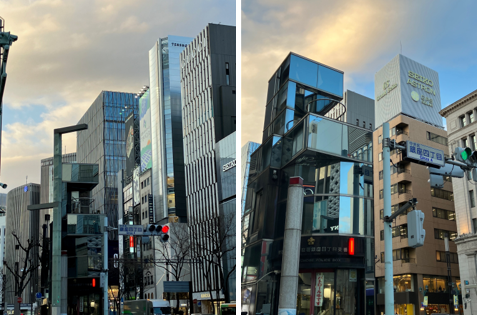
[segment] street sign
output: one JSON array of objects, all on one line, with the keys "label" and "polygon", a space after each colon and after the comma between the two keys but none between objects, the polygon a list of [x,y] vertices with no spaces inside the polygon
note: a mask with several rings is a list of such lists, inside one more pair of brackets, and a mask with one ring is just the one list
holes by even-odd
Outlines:
[{"label": "street sign", "polygon": [[17,300],[18,303],[22,303],[22,297],[18,297]]},{"label": "street sign", "polygon": [[196,300],[198,299],[194,299],[193,302],[193,304],[197,304],[198,301]]},{"label": "street sign", "polygon": [[406,155],[407,159],[415,160],[413,161],[430,166],[439,167],[444,167],[445,163],[444,151],[427,146],[414,142],[410,141],[406,141]]},{"label": "street sign", "polygon": [[201,306],[201,301],[198,301],[197,305],[200,306]]},{"label": "street sign", "polygon": [[37,292],[36,294],[36,298],[38,299],[42,298],[42,293],[41,292]]},{"label": "street sign", "polygon": [[142,225],[119,225],[118,232],[119,235],[143,235],[143,229],[144,229]]},{"label": "street sign", "polygon": [[100,274],[100,287],[104,287],[105,283],[105,277],[106,273],[102,272]]}]

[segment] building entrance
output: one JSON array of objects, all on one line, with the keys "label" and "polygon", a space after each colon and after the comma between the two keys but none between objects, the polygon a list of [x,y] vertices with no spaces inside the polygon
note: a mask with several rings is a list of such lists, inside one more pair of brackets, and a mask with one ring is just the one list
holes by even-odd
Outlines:
[{"label": "building entrance", "polygon": [[357,314],[358,304],[358,298],[360,289],[357,269],[316,269],[312,270],[300,270],[298,283],[297,306],[297,315],[353,315]]}]

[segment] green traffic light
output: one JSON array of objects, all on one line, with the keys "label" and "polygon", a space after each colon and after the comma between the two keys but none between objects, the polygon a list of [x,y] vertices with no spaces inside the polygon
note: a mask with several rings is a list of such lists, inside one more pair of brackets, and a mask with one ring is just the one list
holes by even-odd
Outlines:
[{"label": "green traffic light", "polygon": [[467,148],[463,149],[465,150],[461,152],[461,156],[464,161],[465,161],[472,155],[472,151],[471,149],[467,147]]}]

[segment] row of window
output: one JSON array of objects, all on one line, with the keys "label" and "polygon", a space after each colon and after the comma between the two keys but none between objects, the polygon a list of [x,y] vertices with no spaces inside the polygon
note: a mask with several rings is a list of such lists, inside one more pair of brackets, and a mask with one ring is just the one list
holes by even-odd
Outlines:
[{"label": "row of window", "polygon": [[431,132],[427,132],[427,140],[429,140],[438,143],[442,145],[448,146],[448,140],[446,137],[440,136]]},{"label": "row of window", "polygon": [[[436,251],[436,260],[440,262],[447,262],[446,257],[446,252],[444,251]],[[450,263],[458,263],[458,258],[457,253],[449,253],[449,257]]]},{"label": "row of window", "polygon": [[457,232],[449,231],[438,229],[434,229],[435,239],[439,239],[444,240],[446,232],[448,235],[450,240],[453,241],[454,241],[457,236]]},{"label": "row of window", "polygon": [[[392,228],[392,238],[401,236],[403,238],[407,238],[408,236],[408,231],[407,224],[402,225],[398,226]],[[384,230],[381,230],[380,233],[380,240],[383,241],[384,239]]]},{"label": "row of window", "polygon": [[[406,193],[410,193],[410,191],[406,189],[406,185],[402,183],[398,183],[391,186],[391,195],[398,193],[401,194]],[[382,188],[379,192],[379,198],[382,199],[383,199],[383,190]]]},{"label": "row of window", "polygon": [[142,189],[150,185],[150,178],[148,178],[150,177],[146,178],[146,180],[142,181],[141,184],[141,189]]},{"label": "row of window", "polygon": [[[447,281],[448,283],[447,277],[443,276],[439,276],[423,275],[423,280],[422,285],[417,286],[421,288],[426,288],[427,291],[432,293],[439,292],[447,292],[448,288]],[[397,275],[393,276],[393,285],[395,292],[414,292],[414,283],[418,281],[416,281],[416,275],[406,274],[408,275]],[[385,280],[383,276],[378,279],[378,289],[380,294],[384,294],[384,286]],[[455,281],[456,287],[460,287],[461,282],[459,278],[456,278]]]},{"label": "row of window", "polygon": [[432,209],[433,213],[433,217],[444,219],[451,221],[455,221],[456,219],[456,217],[455,212],[448,210],[447,210],[435,208]]},{"label": "row of window", "polygon": [[471,111],[459,117],[460,126],[461,128],[464,127],[469,124],[474,122],[475,121],[473,111]]},{"label": "row of window", "polygon": [[[409,248],[403,248],[401,249],[393,250],[393,261],[400,260],[405,260],[409,261]],[[444,251],[436,251],[436,261],[441,262],[446,262],[446,252]],[[451,253],[450,251],[449,255],[449,259],[451,263],[458,263],[458,258],[457,253]],[[383,263],[385,262],[384,253],[385,252],[381,252],[381,257],[380,262]]]},{"label": "row of window", "polygon": [[[404,204],[396,204],[391,206],[391,214],[393,214]],[[410,208],[406,211],[400,214],[400,216],[406,215],[411,211],[414,209]],[[380,211],[380,219],[383,219],[384,217],[384,211],[382,208]]]},{"label": "row of window", "polygon": [[[409,260],[409,248],[403,248],[399,249],[393,250],[393,261],[400,260]],[[381,258],[380,262],[383,263],[385,262],[384,252],[381,252]]]},{"label": "row of window", "polygon": [[447,200],[451,201],[455,201],[454,200],[453,192],[448,191],[436,188],[431,188],[431,196]]}]

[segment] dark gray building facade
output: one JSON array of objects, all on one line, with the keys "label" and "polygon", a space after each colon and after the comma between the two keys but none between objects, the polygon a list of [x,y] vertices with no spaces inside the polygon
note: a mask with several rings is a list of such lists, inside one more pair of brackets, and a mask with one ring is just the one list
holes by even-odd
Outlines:
[{"label": "dark gray building facade", "polygon": [[[128,115],[133,112],[136,116],[138,112],[138,100],[133,93],[129,93],[106,91],[102,91],[97,98],[79,121],[78,124],[84,123],[88,125],[88,129],[77,133],[77,150],[76,157],[78,163],[90,163],[99,165],[99,184],[92,190],[93,208],[100,213],[106,214],[110,226],[117,227],[118,221],[118,198],[117,173],[126,167],[126,143],[125,120]],[[117,239],[117,233],[110,233],[110,237]]]},{"label": "dark gray building facade", "polygon": [[[217,157],[216,144],[221,140],[234,133],[236,126],[236,28],[232,26],[208,24],[184,50],[180,56],[182,108],[182,116],[185,175],[186,183],[187,219],[192,235],[197,235],[203,231],[209,231],[216,223],[220,215],[221,205],[226,205],[223,201],[224,189],[221,196],[219,192],[219,176],[216,166]],[[217,277],[223,270],[214,265],[201,268],[195,265],[192,268],[192,276],[194,299],[201,300],[201,313],[211,313],[213,308],[219,306],[211,304],[209,292],[212,291],[214,300],[226,299],[225,295],[216,296],[217,286],[223,287]],[[206,259],[204,251],[194,250],[195,258]],[[203,274],[206,268],[213,270],[209,275]],[[205,240],[199,246],[206,247]]]}]

